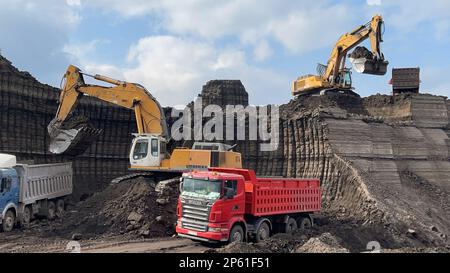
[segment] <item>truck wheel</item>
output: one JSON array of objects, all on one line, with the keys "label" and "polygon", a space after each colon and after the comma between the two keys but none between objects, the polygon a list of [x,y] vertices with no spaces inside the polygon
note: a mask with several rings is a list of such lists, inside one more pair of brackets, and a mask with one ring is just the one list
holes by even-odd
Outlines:
[{"label": "truck wheel", "polygon": [[264,223],[261,223],[256,232],[255,240],[257,243],[265,240],[269,238],[270,236],[270,228],[267,222],[262,222]]},{"label": "truck wheel", "polygon": [[29,206],[26,206],[24,209],[22,217],[20,223],[22,228],[28,228],[30,226],[31,218],[31,210]]},{"label": "truck wheel", "polygon": [[285,233],[289,233],[288,234],[293,232],[297,230],[298,227],[297,222],[294,218],[290,217],[289,218],[285,226]]},{"label": "truck wheel", "polygon": [[3,231],[5,232],[9,232],[13,230],[15,222],[15,215],[12,210],[8,210],[5,215],[3,219],[2,226]]},{"label": "truck wheel", "polygon": [[312,227],[312,223],[309,217],[300,217],[298,220],[298,225],[301,230],[310,229]]},{"label": "truck wheel", "polygon": [[62,218],[62,217],[64,210],[65,207],[64,200],[60,199],[58,201],[57,199],[56,208],[56,217],[61,218]]},{"label": "truck wheel", "polygon": [[229,243],[238,242],[243,242],[244,240],[244,233],[243,228],[239,225],[235,225],[232,229],[229,235],[229,239],[228,241]]},{"label": "truck wheel", "polygon": [[49,220],[53,220],[55,218],[56,212],[56,206],[54,202],[52,201],[48,201],[47,208],[47,217]]}]

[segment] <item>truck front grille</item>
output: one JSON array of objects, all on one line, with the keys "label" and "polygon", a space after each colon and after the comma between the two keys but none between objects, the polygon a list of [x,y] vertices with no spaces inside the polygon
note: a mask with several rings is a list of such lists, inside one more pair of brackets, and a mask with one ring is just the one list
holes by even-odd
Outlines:
[{"label": "truck front grille", "polygon": [[185,203],[182,203],[182,227],[185,228],[194,230],[199,231],[207,231],[210,212],[210,207],[206,205],[201,205],[189,204]]}]

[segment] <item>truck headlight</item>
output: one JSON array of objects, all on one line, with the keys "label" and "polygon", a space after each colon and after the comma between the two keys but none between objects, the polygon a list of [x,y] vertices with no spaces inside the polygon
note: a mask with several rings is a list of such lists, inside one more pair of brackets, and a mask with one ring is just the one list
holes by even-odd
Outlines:
[{"label": "truck headlight", "polygon": [[208,227],[208,231],[211,232],[221,232],[221,228],[219,227]]}]

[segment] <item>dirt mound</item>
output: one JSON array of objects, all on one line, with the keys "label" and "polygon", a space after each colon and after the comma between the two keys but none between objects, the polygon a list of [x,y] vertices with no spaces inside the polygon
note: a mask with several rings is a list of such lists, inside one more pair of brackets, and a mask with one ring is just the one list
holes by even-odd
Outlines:
[{"label": "dirt mound", "polygon": [[341,246],[337,238],[332,235],[333,234],[328,233],[324,233],[318,237],[309,239],[307,242],[294,251],[297,253],[348,253],[349,251]]},{"label": "dirt mound", "polygon": [[112,235],[125,234],[148,237],[167,236],[173,235],[175,231],[177,198],[178,198],[178,179],[174,179],[158,182],[150,178],[141,178],[143,177],[124,181],[118,184],[112,184],[103,191],[95,194],[78,204],[64,215],[63,222],[53,225],[49,233],[54,236],[56,234],[63,237],[70,237],[74,235],[84,239]]},{"label": "dirt mound", "polygon": [[281,106],[281,116],[285,118],[291,118],[297,115],[303,115],[308,112],[316,110],[321,110],[329,108],[336,108],[345,109],[349,113],[363,115],[367,115],[367,111],[365,109],[363,105],[363,99],[356,94],[349,93],[329,92],[323,95],[300,96],[292,100],[288,103]]}]

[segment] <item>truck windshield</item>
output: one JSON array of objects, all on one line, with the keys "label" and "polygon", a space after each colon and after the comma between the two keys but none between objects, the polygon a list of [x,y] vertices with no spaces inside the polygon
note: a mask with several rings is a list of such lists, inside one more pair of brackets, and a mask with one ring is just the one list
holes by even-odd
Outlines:
[{"label": "truck windshield", "polygon": [[204,180],[189,178],[185,178],[183,181],[182,196],[189,196],[194,197],[211,199],[215,200],[219,198],[221,194],[222,188],[222,181],[218,180]]}]

